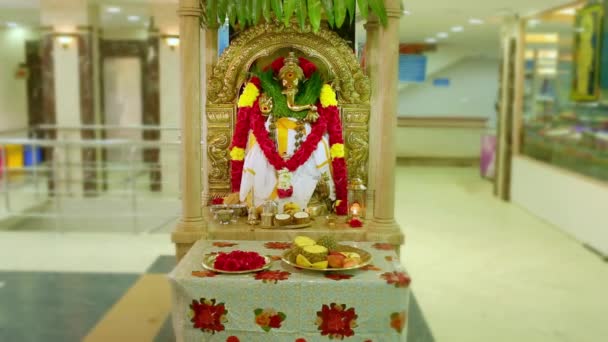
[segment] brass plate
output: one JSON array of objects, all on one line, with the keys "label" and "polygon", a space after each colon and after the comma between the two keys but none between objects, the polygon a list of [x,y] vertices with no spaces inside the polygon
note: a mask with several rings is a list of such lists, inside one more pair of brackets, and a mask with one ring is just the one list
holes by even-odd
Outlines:
[{"label": "brass plate", "polygon": [[296,256],[293,249],[288,250],[283,253],[282,258],[283,262],[284,262],[291,266],[307,270],[324,272],[343,271],[353,270],[361,268],[370,264],[372,260],[372,255],[368,252],[364,250],[359,248],[346,245],[338,245],[335,251],[342,252],[353,252],[359,254],[361,257],[361,264],[348,268],[331,268],[321,269],[310,267],[304,267],[296,264],[295,260]]},{"label": "brass plate", "polygon": [[270,227],[261,227],[259,228],[268,229],[300,229],[310,227],[312,226],[312,222],[308,222],[308,223],[296,225],[285,225],[283,226],[277,225]]},{"label": "brass plate", "polygon": [[256,269],[241,271],[229,271],[217,269],[213,266],[216,258],[218,254],[206,254],[203,260],[202,265],[205,269],[218,273],[229,274],[242,274],[258,272],[266,269],[270,268],[272,264],[272,260],[266,256],[262,256],[265,260],[265,264],[263,267]]}]

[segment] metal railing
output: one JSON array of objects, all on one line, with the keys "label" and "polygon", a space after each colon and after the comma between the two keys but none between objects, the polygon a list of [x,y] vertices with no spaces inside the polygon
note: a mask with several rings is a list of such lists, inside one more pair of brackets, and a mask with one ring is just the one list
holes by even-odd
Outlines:
[{"label": "metal railing", "polygon": [[[179,190],[180,145],[178,128],[147,126],[133,126],[127,127],[92,125],[71,127],[43,125],[34,128],[0,132],[0,229],[21,230],[92,231],[114,231],[147,232],[169,229],[169,225],[178,218],[180,209]],[[144,140],[145,134],[151,135],[159,140]],[[82,139],[84,132],[95,139]]]}]

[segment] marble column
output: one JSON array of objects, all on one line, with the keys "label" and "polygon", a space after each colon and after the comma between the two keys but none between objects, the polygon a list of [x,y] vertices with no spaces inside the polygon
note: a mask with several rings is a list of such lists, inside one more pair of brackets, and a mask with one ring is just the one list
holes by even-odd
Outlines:
[{"label": "marble column", "polygon": [[399,37],[399,20],[402,14],[398,0],[385,0],[388,17],[388,26],[382,26],[374,16],[370,16],[366,27],[368,31],[367,37],[368,69],[372,87],[370,129],[370,185],[373,198],[373,217],[370,226],[371,231],[381,231],[393,230],[399,233],[399,227],[394,218],[395,200],[395,167],[396,159],[395,136],[397,108]]},{"label": "marble column", "polygon": [[179,260],[197,240],[206,237],[206,222],[202,219],[201,200],[201,104],[200,81],[200,24],[199,19],[201,12],[198,0],[180,0],[178,13],[180,18],[181,86],[182,99],[181,114],[181,180],[182,216],[172,236],[172,240],[176,245],[176,255]]}]

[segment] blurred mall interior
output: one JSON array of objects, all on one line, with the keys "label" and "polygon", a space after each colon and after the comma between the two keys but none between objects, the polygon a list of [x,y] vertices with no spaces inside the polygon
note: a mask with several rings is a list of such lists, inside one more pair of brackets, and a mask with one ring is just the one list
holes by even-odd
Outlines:
[{"label": "blurred mall interior", "polygon": [[[229,199],[231,174],[240,159],[235,156],[238,99],[255,69],[243,59],[255,56],[266,65],[295,48],[300,57],[309,58],[326,76],[324,81],[336,91],[344,132],[341,156],[351,180],[360,177],[367,186],[362,205],[369,210],[360,235],[337,218],[344,241],[384,242],[384,236],[393,236],[402,267],[411,279],[400,327],[385,325],[392,335],[369,333],[364,309],[359,308],[353,336],[346,335],[345,341],[594,341],[608,340],[608,221],[603,214],[608,212],[608,0],[485,0],[248,1],[214,0],[179,0],[0,0],[0,341],[182,341],[239,341],[229,325],[239,319],[234,306],[229,308],[225,330],[212,335],[176,318],[179,283],[170,273],[196,240],[289,240],[308,229],[268,235],[250,225],[242,234],[222,234],[238,223],[221,226],[207,208]],[[259,322],[258,312],[249,319],[258,337],[240,337],[240,341],[327,341],[311,318],[312,333],[297,340]],[[268,20],[277,14],[276,4],[295,13],[284,21],[309,41],[283,39],[284,22]],[[259,50],[251,52],[243,41],[253,36],[247,30],[276,34],[275,39],[250,44]],[[332,37],[342,49],[317,47],[313,37]],[[350,61],[334,71],[332,55]],[[229,13],[217,23],[209,17],[213,13]],[[333,281],[325,286],[346,286],[350,280]],[[314,28],[315,14],[321,13],[321,29]],[[326,112],[321,90],[319,114]],[[327,166],[335,174],[338,163]],[[336,177],[336,199],[341,195]],[[257,200],[253,193],[243,202]],[[289,312],[283,328],[289,329]]]}]

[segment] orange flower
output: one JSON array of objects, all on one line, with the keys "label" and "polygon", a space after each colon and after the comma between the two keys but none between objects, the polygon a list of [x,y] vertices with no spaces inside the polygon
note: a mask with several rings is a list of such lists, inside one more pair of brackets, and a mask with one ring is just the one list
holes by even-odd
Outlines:
[{"label": "orange flower", "polygon": [[391,328],[395,329],[397,332],[402,333],[403,330],[405,326],[407,317],[405,311],[403,311],[399,313],[396,312],[391,314],[391,320],[390,324]]}]

